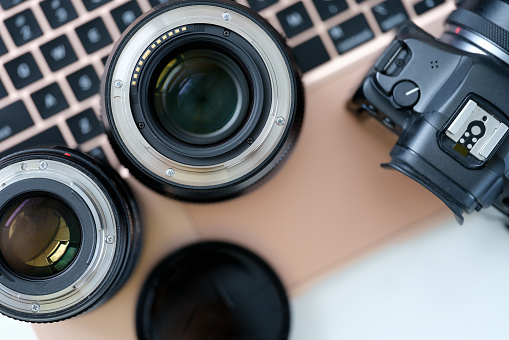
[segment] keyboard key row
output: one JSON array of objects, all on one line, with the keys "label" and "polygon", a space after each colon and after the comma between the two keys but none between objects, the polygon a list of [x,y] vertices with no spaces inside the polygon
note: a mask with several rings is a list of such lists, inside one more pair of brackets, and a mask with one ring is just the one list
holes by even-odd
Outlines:
[{"label": "keyboard key row", "polygon": [[[0,158],[7,156],[15,152],[38,147],[68,146],[67,145],[57,125],[50,128],[6,150],[0,153]],[[102,148],[100,147],[96,147],[86,153],[92,156],[103,162],[108,162],[108,161]]]},{"label": "keyboard key row", "polygon": [[[363,14],[358,15],[344,22],[329,29],[328,33],[336,48],[339,54],[343,54],[373,39],[374,34],[365,18]],[[305,73],[331,59],[319,37],[315,37],[293,48],[298,64]],[[388,0],[373,7],[372,12],[380,26],[381,30],[385,32],[392,29],[408,20],[408,16],[400,0]],[[313,26],[302,3],[298,3],[276,14],[289,38]],[[335,4],[340,12],[346,8],[346,4],[342,5],[341,2],[317,0],[313,0],[323,20],[325,20],[327,15],[325,3]],[[428,6],[432,5],[433,0],[426,0]],[[323,1],[323,5],[319,5],[318,1]],[[319,6],[323,6],[320,13]],[[434,0],[438,2],[443,0]],[[331,13],[330,8],[328,13]]]},{"label": "keyboard key row", "polygon": [[[20,132],[33,125],[33,121],[30,117],[26,108],[22,101],[18,101],[0,110],[0,142]],[[70,118],[66,121],[77,143],[81,144],[105,132],[93,109],[88,109]],[[10,149],[0,153],[1,156],[30,147],[40,146],[67,145],[58,128],[55,126],[35,136],[24,141]],[[16,119],[11,119],[15,112]],[[100,156],[95,150],[96,157]]]},{"label": "keyboard key row", "polygon": [[[31,148],[38,147],[46,147],[58,145],[62,146],[66,146],[66,142],[57,126],[48,129],[43,132],[28,139],[0,153],[0,157],[4,157],[15,152]],[[0,124],[0,132],[2,128]]]},{"label": "keyboard key row", "polygon": [[[6,63],[5,67],[10,77],[15,88],[20,89],[42,78],[42,75],[31,53],[29,52]],[[67,76],[66,78],[78,101],[82,101],[99,92],[100,79],[92,66],[89,65]],[[52,54],[51,52],[57,50],[49,48],[42,53],[49,59],[48,63],[53,70],[63,66],[60,64],[53,64],[50,60],[58,59],[65,63],[69,63],[75,60],[74,52],[68,51],[69,55],[56,54],[65,52],[56,52]],[[66,46],[63,44],[55,47]]]},{"label": "keyboard key row", "polygon": [[[28,9],[5,20],[5,24],[15,44],[19,46],[23,45],[43,35],[41,29],[34,16],[32,10]],[[76,28],[76,32],[88,55],[112,43],[112,39],[102,19],[98,17]],[[78,17],[72,4],[69,0],[47,0],[39,3],[52,28],[56,28]],[[142,14],[141,10],[137,3],[133,0],[118,7],[112,10],[111,14],[119,29],[122,32],[138,17]],[[89,0],[90,10],[103,4],[106,1],[100,0]],[[0,37],[0,55],[8,52]]]}]

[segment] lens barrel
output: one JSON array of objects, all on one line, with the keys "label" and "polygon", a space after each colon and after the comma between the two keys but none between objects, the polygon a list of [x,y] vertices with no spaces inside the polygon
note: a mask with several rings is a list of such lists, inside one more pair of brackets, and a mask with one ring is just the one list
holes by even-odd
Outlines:
[{"label": "lens barrel", "polygon": [[108,60],[102,86],[102,110],[110,141],[120,160],[140,180],[153,189],[171,197],[198,202],[224,199],[236,196],[252,188],[285,160],[297,137],[303,117],[303,92],[298,69],[289,49],[280,35],[268,22],[250,9],[230,1],[198,0],[194,1],[171,1],[155,8],[138,19],[120,38]]},{"label": "lens barrel", "polygon": [[75,316],[98,306],[118,291],[133,270],[141,247],[140,217],[132,195],[127,186],[112,169],[88,156],[66,148],[38,149],[16,153],[0,160],[0,313],[16,319],[31,322],[55,322]]},{"label": "lens barrel", "polygon": [[509,65],[509,2],[505,0],[465,0],[459,2],[457,10],[453,11],[446,21],[446,30],[441,40],[457,48],[469,52],[493,55]]}]

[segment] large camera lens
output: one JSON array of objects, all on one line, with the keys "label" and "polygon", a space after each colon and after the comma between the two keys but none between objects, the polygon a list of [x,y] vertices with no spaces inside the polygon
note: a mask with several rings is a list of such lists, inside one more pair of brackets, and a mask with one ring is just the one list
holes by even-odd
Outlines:
[{"label": "large camera lens", "polygon": [[137,20],[117,43],[108,61],[102,87],[103,114],[110,140],[120,159],[138,179],[157,191],[172,197],[195,201],[208,201],[233,197],[252,188],[286,159],[297,137],[303,116],[303,92],[295,62],[281,36],[259,15],[245,7],[229,1],[199,0],[191,2],[171,1],[155,8]]},{"label": "large camera lens", "polygon": [[0,251],[10,268],[22,275],[33,278],[44,278],[57,274],[65,269],[72,263],[76,256],[81,242],[81,234],[79,221],[74,212],[67,204],[57,197],[52,197],[43,193],[35,193],[29,196],[19,197],[8,204],[0,218],[1,231],[0,236]]},{"label": "large camera lens", "polygon": [[245,117],[248,100],[248,85],[241,69],[227,56],[213,50],[195,49],[180,54],[168,62],[161,63],[162,72],[154,72],[152,83],[154,83],[154,108],[160,123],[169,135],[173,135],[185,142],[192,144],[208,144],[220,141],[233,133],[239,126]]},{"label": "large camera lens", "polygon": [[0,160],[0,312],[16,319],[32,322],[55,322],[75,316],[98,306],[119,290],[134,268],[140,248],[141,236],[138,213],[130,191],[117,174],[110,168],[81,153],[62,148],[23,151]]},{"label": "large camera lens", "polygon": [[444,35],[441,39],[451,45],[455,47],[468,52],[493,55],[509,65],[509,2],[506,0],[465,0],[459,2],[458,10],[453,11],[446,21],[446,31]]}]

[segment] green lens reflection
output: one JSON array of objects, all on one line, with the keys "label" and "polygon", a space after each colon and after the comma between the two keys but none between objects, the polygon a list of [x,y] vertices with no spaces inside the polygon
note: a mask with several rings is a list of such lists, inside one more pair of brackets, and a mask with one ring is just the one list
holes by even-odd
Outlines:
[{"label": "green lens reflection", "polygon": [[195,49],[183,52],[168,62],[157,76],[153,97],[153,101],[156,115],[166,132],[186,142],[194,144],[207,144],[216,142],[227,137],[241,124],[245,113],[247,99],[247,82],[243,73],[233,60],[223,54],[213,50]]}]

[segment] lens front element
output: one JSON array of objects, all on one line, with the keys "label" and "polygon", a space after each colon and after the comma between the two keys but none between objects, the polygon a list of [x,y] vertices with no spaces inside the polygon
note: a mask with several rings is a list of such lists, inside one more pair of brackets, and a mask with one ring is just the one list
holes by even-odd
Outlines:
[{"label": "lens front element", "polygon": [[157,72],[152,76],[156,79],[153,99],[155,112],[159,121],[169,134],[191,144],[207,144],[217,142],[231,135],[241,124],[246,113],[248,99],[248,85],[242,71],[233,60],[223,54],[213,50],[199,49],[193,49],[180,54],[167,63],[163,61],[160,66],[162,72]]},{"label": "lens front element", "polygon": [[81,233],[79,221],[71,208],[61,200],[45,195],[37,195],[14,199],[0,216],[1,231],[0,236],[0,252],[7,263],[15,273],[32,278],[45,278],[56,274],[67,268],[73,261],[78,251],[81,240]]}]

